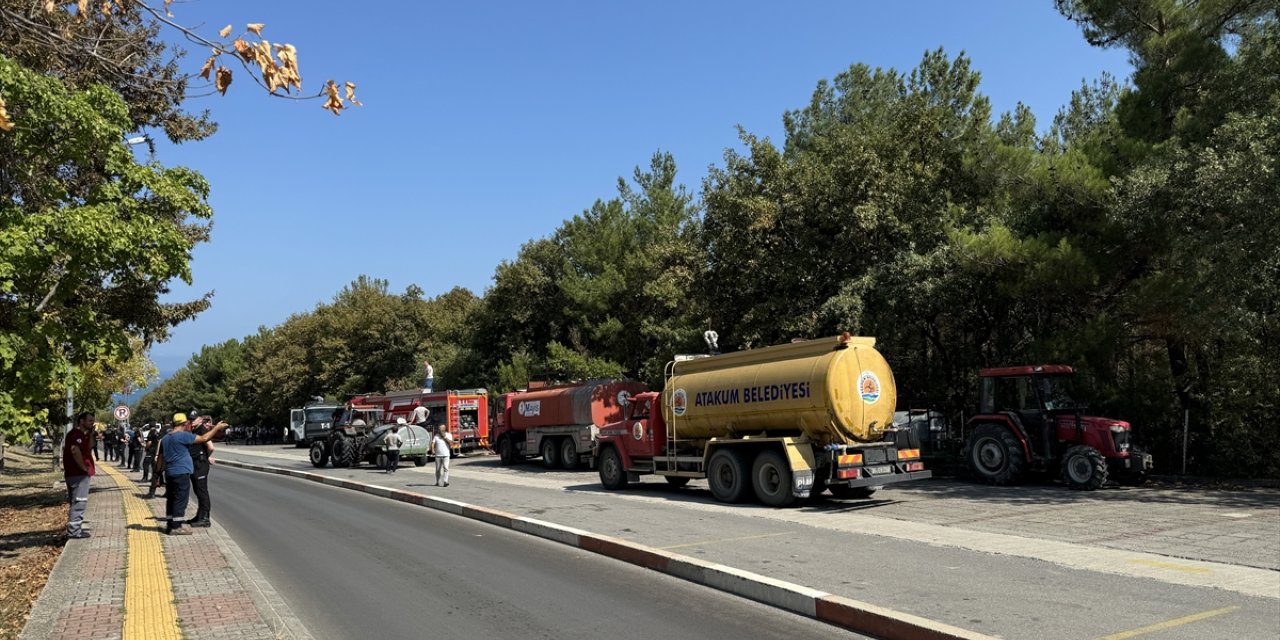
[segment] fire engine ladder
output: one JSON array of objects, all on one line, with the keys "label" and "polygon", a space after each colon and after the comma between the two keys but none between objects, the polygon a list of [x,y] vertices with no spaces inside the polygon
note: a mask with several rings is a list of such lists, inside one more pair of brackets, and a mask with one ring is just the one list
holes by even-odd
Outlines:
[{"label": "fire engine ladder", "polygon": [[[672,419],[666,423],[666,446],[662,454],[655,457],[655,471],[665,470],[670,472],[666,475],[701,477],[705,474],[702,468],[703,459],[699,456],[679,456],[678,420],[673,411],[669,414]],[[678,361],[674,360],[668,362],[664,369],[664,380],[663,388],[667,389],[669,380],[674,374],[674,367]],[[668,395],[664,392],[660,398],[667,402]]]}]

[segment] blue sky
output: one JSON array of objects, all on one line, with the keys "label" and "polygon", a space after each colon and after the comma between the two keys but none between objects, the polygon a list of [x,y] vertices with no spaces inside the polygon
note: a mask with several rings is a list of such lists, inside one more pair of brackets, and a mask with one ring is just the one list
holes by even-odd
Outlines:
[{"label": "blue sky", "polygon": [[[265,23],[264,38],[297,45],[304,86],[312,93],[328,78],[355,81],[364,105],[334,118],[315,101],[299,103],[265,97],[239,67],[228,95],[194,98],[188,108],[211,111],[221,130],[207,141],[158,148],[157,161],[197,168],[211,183],[215,219],[212,241],[195,249],[193,286],[175,286],[174,301],[216,291],[211,310],[175,329],[171,341],[154,346],[151,356],[164,373],[180,367],[201,346],[247,335],[325,302],[361,274],[388,280],[394,292],[416,283],[431,297],[460,285],[482,295],[500,261],[514,259],[522,243],[551,233],[566,219],[615,194],[615,183],[660,150],[674,154],[682,182],[697,193],[709,165],[720,164],[725,148],[739,148],[735,126],[780,141],[782,113],[805,105],[817,82],[856,63],[910,70],[927,50],[942,46],[952,55],[965,52],[983,75],[982,90],[1000,113],[1023,101],[1044,127],[1080,84],[1107,72],[1126,79],[1132,70],[1123,51],[1090,48],[1075,25],[1055,13],[1052,0],[759,2],[750,0],[499,2],[495,1],[375,3],[209,0],[173,5],[177,19],[211,34],[226,24]],[[202,62],[204,49],[184,44],[192,72]]]}]

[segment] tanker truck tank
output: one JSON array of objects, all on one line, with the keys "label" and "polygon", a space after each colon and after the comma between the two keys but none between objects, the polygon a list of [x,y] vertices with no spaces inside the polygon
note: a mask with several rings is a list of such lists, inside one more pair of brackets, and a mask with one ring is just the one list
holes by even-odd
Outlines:
[{"label": "tanker truck tank", "polygon": [[816,340],[792,343],[711,357],[676,362],[663,394],[663,416],[674,437],[682,439],[704,439],[734,437],[762,433],[773,436],[802,435],[820,445],[849,445],[883,440],[885,430],[891,428],[896,402],[896,388],[890,366],[875,348],[875,338],[851,337],[837,340]]}]

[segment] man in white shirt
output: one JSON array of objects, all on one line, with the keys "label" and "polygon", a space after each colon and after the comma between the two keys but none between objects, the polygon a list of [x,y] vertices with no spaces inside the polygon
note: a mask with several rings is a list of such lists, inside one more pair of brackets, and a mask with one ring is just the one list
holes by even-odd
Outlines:
[{"label": "man in white shirt", "polygon": [[433,389],[434,377],[434,370],[429,360],[424,360],[425,370],[425,377],[424,392],[430,393]]},{"label": "man in white shirt", "polygon": [[449,463],[452,450],[453,439],[446,425],[440,424],[437,429],[431,441],[431,448],[435,458],[436,486],[449,487]]}]

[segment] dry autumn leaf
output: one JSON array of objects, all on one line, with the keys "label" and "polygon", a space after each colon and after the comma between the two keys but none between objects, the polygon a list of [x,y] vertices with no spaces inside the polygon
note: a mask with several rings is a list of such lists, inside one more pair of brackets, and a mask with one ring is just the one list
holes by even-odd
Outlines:
[{"label": "dry autumn leaf", "polygon": [[77,18],[83,20],[87,14],[89,6],[89,0],[77,0]]},{"label": "dry autumn leaf", "polygon": [[355,94],[356,85],[349,81],[345,82],[346,99],[357,106],[362,106],[362,103],[356,99]]},{"label": "dry autumn leaf", "polygon": [[100,9],[102,14],[109,17],[112,13],[112,3],[108,0],[104,0],[101,5]]},{"label": "dry autumn leaf", "polygon": [[256,60],[256,54],[253,46],[241,38],[237,38],[233,43],[233,45],[239,55],[246,61],[251,62]]},{"label": "dry autumn leaf", "polygon": [[217,54],[209,57],[204,64],[199,75],[202,79],[208,80],[210,73],[213,69]]},{"label": "dry autumn leaf", "polygon": [[299,90],[302,88],[300,75],[297,64],[296,48],[292,45],[288,44],[276,44],[276,54],[280,60],[280,75],[287,91],[289,86],[291,85]]},{"label": "dry autumn leaf", "polygon": [[9,120],[9,116],[6,110],[6,104],[2,97],[0,97],[0,129],[7,131],[11,131],[14,126],[13,122]]},{"label": "dry autumn leaf", "polygon": [[228,37],[231,33],[233,29],[232,25],[228,24],[222,29],[218,32],[220,37],[224,38]]},{"label": "dry autumn leaf", "polygon": [[56,0],[46,0],[44,7],[46,12],[52,12],[56,10],[58,4]]},{"label": "dry autumn leaf", "polygon": [[248,31],[252,32],[256,35],[261,35],[262,30],[265,25],[262,23],[249,23],[246,27]]},{"label": "dry autumn leaf", "polygon": [[325,102],[322,108],[332,111],[336,116],[340,115],[341,111],[346,108],[340,95],[338,85],[332,80],[328,80],[325,89],[327,97]]},{"label": "dry autumn leaf", "polygon": [[217,70],[215,78],[215,88],[224,95],[232,80],[232,71],[224,66],[220,66]]}]

